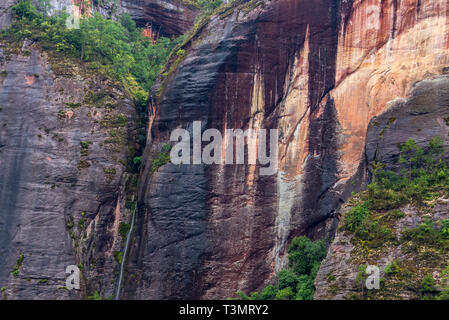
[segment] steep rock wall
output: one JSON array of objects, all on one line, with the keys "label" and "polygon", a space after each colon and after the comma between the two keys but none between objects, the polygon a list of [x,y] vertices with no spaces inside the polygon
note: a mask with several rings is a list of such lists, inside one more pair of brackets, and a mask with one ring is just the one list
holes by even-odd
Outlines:
[{"label": "steep rock wall", "polygon": [[[360,287],[356,285],[356,277],[359,264],[370,264],[379,266],[383,280],[387,277],[388,281],[384,282],[381,289],[371,291],[372,299],[419,299],[421,280],[424,274],[434,274],[438,283],[440,271],[448,264],[448,252],[433,252],[429,249],[407,250],[406,242],[399,245],[385,244],[380,248],[361,251],[360,246],[357,239],[353,239],[353,235],[343,229],[339,229],[325,259],[322,264],[315,281],[316,288],[315,299],[339,299],[362,298]],[[371,172],[372,168],[369,164],[376,160],[384,164],[387,170],[397,170],[400,154],[399,145],[412,138],[421,148],[425,149],[431,139],[437,136],[443,140],[444,149],[443,158],[449,162],[449,124],[444,120],[449,118],[449,78],[445,76],[437,76],[415,84],[406,99],[399,99],[393,102],[391,108],[383,114],[373,118],[368,127],[364,155],[367,165],[367,169]],[[448,199],[441,197],[430,205],[420,206],[406,205],[400,209],[404,215],[393,226],[396,235],[400,240],[400,234],[407,228],[415,228],[427,218],[437,221],[448,219]],[[408,270],[408,274],[401,275],[395,285],[384,271],[385,266],[393,261],[399,261],[402,270]],[[341,212],[347,212],[351,207],[350,202]],[[375,253],[380,250],[380,254]]]},{"label": "steep rock wall", "polygon": [[[154,31],[163,36],[171,37],[174,36],[179,36],[187,32],[194,24],[195,18],[200,10],[191,5],[186,5],[182,0],[167,0],[163,1],[157,0],[122,0],[118,2],[105,0],[107,1],[98,2],[94,5],[90,4],[80,7],[81,0],[50,0],[51,13],[64,10],[76,16],[87,13],[88,14],[94,11],[101,13],[105,17],[111,17],[115,18],[125,12],[129,14],[136,22],[139,27],[151,26]],[[16,4],[19,0],[4,0],[0,5],[0,29],[7,27],[12,21],[11,7]],[[32,2],[39,8],[39,1],[33,0]]]},{"label": "steep rock wall", "polygon": [[199,11],[197,8],[185,4],[185,2],[178,0],[168,0],[164,1],[152,0],[140,0],[136,1],[130,0],[123,0],[120,5],[120,10],[122,10],[129,13],[132,18],[137,22],[138,26],[143,26],[150,24],[154,30],[162,35],[170,37],[184,34],[193,26],[195,18]]},{"label": "steep rock wall", "polygon": [[[360,188],[360,179],[365,179],[363,153],[368,125],[371,118],[387,109],[391,100],[404,97],[415,81],[439,74],[448,63],[447,1],[391,0],[331,1],[282,1],[241,1],[234,8],[214,17],[186,46],[187,56],[179,60],[160,89],[161,96],[151,104],[149,143],[140,184],[138,226],[128,268],[130,275],[126,289],[129,298],[226,298],[234,295],[237,290],[249,291],[261,289],[285,263],[285,249],[292,236],[306,234],[314,238],[331,237],[336,226],[335,213],[350,191]],[[152,161],[175,128],[180,127],[192,130],[191,122],[201,119],[204,128],[278,128],[280,132],[279,172],[276,176],[260,177],[257,166],[175,166],[168,163],[152,175]]]},{"label": "steep rock wall", "polygon": [[[128,161],[128,146],[133,146],[137,134],[136,127],[137,117],[134,106],[120,90],[116,89],[101,78],[84,72],[80,67],[66,59],[59,60],[43,53],[37,48],[26,42],[20,51],[12,50],[3,42],[0,52],[1,69],[0,90],[0,284],[2,288],[1,299],[50,299],[85,298],[95,290],[107,296],[114,292],[115,272],[119,266],[112,253],[121,249],[121,238],[119,234],[119,221],[129,222],[129,212],[126,208],[125,187],[127,179],[124,163]],[[82,272],[81,290],[65,291],[66,267],[70,265],[78,265]],[[13,271],[21,255],[24,255],[16,275]],[[101,97],[101,103],[93,104],[94,97]],[[112,140],[112,131],[118,140]]]},{"label": "steep rock wall", "polygon": [[[23,48],[5,40],[0,46],[0,239],[0,299],[80,299],[97,292],[102,296],[110,298],[115,292],[123,241],[119,228],[120,223],[129,223],[136,179],[125,170],[133,149],[137,149],[138,119],[134,105],[123,89],[86,69],[70,58],[51,52],[43,52],[38,45],[25,41]],[[140,24],[153,23],[160,25],[165,35],[179,35],[191,27],[196,11],[183,6],[179,1],[143,1],[139,3],[122,1],[120,8],[108,6],[109,1],[94,9],[107,16],[128,11],[132,16],[144,14],[137,19]],[[82,272],[81,291],[65,289],[66,269],[68,265],[78,265]],[[52,12],[62,9],[80,16],[79,1],[72,0],[50,1]],[[7,27],[12,20],[11,8],[18,0],[0,3],[0,27]],[[24,255],[17,274],[12,271]]]},{"label": "steep rock wall", "polygon": [[[316,157],[309,163],[299,165],[293,161],[297,152],[291,141],[295,132],[308,136],[311,131],[316,139],[303,154],[320,150],[333,143],[332,133],[335,128],[333,104],[330,100],[325,112],[316,115],[314,111],[323,94],[333,88],[337,37],[338,6],[332,1],[319,1],[312,3],[303,1],[253,2],[212,19],[206,29],[193,41],[187,56],[169,80],[159,103],[149,140],[153,143],[147,151],[147,162],[142,173],[140,190],[141,208],[133,259],[137,266],[131,266],[129,272],[137,274],[131,282],[129,291],[136,290],[134,297],[169,298],[208,298],[233,296],[237,288],[247,291],[259,289],[284,263],[284,251],[289,238],[300,233],[320,234],[312,226],[319,223],[327,213],[320,212],[319,198],[322,191],[322,182],[332,184],[335,158],[332,153]],[[178,126],[190,128],[192,120],[202,120],[204,128],[280,128],[283,143],[280,154],[288,153],[287,144],[293,149],[291,161],[282,159],[282,168],[277,176],[259,176],[258,166],[165,166],[150,178],[151,158],[169,138],[170,131]],[[319,177],[305,188],[301,182],[308,174]],[[305,201],[297,195],[306,190],[318,201]],[[286,115],[296,106],[304,111]],[[304,117],[310,118],[307,126],[300,126]],[[294,173],[297,167],[304,172],[304,176]],[[318,166],[326,166],[324,173],[316,170]],[[330,198],[320,200],[324,203],[335,201]],[[323,54],[317,59],[321,49]]]},{"label": "steep rock wall", "polygon": [[6,27],[12,22],[11,7],[16,4],[17,0],[5,0],[7,1],[2,1],[2,3],[0,3],[0,29],[2,29]]}]

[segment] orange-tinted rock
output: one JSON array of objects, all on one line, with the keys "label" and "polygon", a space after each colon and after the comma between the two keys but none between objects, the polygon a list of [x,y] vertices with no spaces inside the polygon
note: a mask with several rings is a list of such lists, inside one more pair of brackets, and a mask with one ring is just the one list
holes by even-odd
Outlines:
[{"label": "orange-tinted rock", "polygon": [[355,173],[362,155],[367,127],[371,118],[387,109],[389,101],[405,97],[408,91],[416,81],[439,74],[440,70],[449,64],[448,45],[447,38],[449,34],[447,15],[448,11],[447,1],[420,1],[416,0],[400,1],[389,1],[372,0],[355,2],[353,11],[340,33],[337,60],[336,88],[330,94],[334,98],[341,130],[342,142],[339,147],[342,155],[340,162],[342,179],[346,179]]},{"label": "orange-tinted rock", "polygon": [[[313,238],[331,237],[336,227],[335,213],[350,192],[360,187],[366,174],[361,164],[368,124],[373,117],[387,110],[390,101],[405,97],[415,82],[438,74],[449,64],[447,42],[447,3],[442,0],[372,0],[332,1],[280,0],[261,3],[253,9],[245,4],[221,17],[215,17],[185,48],[187,55],[164,83],[163,94],[152,107],[149,141],[140,188],[140,212],[139,225],[128,269],[135,279],[127,281],[128,298],[225,298],[233,296],[238,289],[248,292],[262,288],[286,262],[285,250],[292,237],[305,234]],[[152,159],[168,139],[172,129],[179,127],[190,129],[193,120],[203,120],[203,128],[276,128],[280,129],[279,170],[277,176],[261,177],[253,166],[164,166],[150,178]]]}]

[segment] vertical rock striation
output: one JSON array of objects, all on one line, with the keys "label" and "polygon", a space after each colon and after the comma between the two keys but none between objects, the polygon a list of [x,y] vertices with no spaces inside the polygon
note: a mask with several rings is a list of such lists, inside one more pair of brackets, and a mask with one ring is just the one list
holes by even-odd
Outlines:
[{"label": "vertical rock striation", "polygon": [[[15,53],[9,52],[7,47],[1,48],[4,55],[1,65],[0,94],[0,286],[7,289],[1,294],[4,299],[54,299],[81,298],[96,290],[108,295],[113,293],[114,270],[119,268],[113,256],[114,250],[120,251],[119,221],[127,221],[129,213],[125,208],[125,168],[120,162],[126,163],[128,155],[128,145],[132,145],[136,139],[136,126],[137,116],[133,105],[122,92],[109,85],[100,78],[83,73],[79,67],[66,61],[58,61],[25,42],[21,51]],[[82,272],[82,291],[65,291],[66,267],[70,265],[78,265]],[[91,98],[100,96],[110,104],[92,104]],[[110,134],[113,130],[122,141],[112,141]],[[23,261],[15,268],[21,255]]]},{"label": "vertical rock striation", "polygon": [[137,22],[138,26],[144,27],[142,26],[150,25],[155,31],[164,36],[170,37],[173,36],[179,36],[185,33],[193,26],[195,18],[199,11],[196,7],[187,4],[181,0],[168,0],[164,1],[154,0],[125,0],[121,2],[119,10],[124,12],[128,12],[133,19]]},{"label": "vertical rock striation", "polygon": [[[137,149],[138,124],[139,120],[133,102],[129,100],[124,89],[90,72],[67,57],[44,51],[28,40],[20,49],[16,44],[3,41],[0,47],[0,275],[1,299],[82,299],[96,292],[105,297],[111,296],[115,291],[123,239],[119,223],[129,223],[136,178],[125,172],[132,150]],[[93,8],[106,16],[127,11],[142,25],[155,23],[166,36],[179,35],[191,27],[197,10],[185,6],[179,1],[123,1],[121,7],[99,6]],[[68,291],[65,282],[67,275],[65,271],[68,265],[78,265],[82,273],[81,291]],[[18,0],[0,3],[0,27],[7,27],[12,21],[11,8]],[[72,0],[50,1],[53,13],[59,9],[77,13],[79,1]]]},{"label": "vertical rock striation", "polygon": [[[446,0],[239,0],[220,9],[207,24],[197,24],[196,32],[172,60],[150,100],[148,141],[140,179],[138,212],[129,255],[123,297],[130,299],[228,298],[238,290],[248,292],[261,289],[286,265],[286,248],[292,237],[305,234],[312,238],[332,238],[337,224],[336,213],[351,191],[359,189],[369,178],[369,163],[376,155],[387,160],[394,156],[393,145],[409,135],[408,128],[419,122],[421,127],[415,138],[424,142],[437,131],[444,131],[446,75],[449,66],[448,43],[448,5]],[[0,287],[5,287],[2,298],[84,298],[96,290],[107,297],[113,293],[118,264],[113,255],[122,246],[118,223],[129,220],[128,177],[121,163],[128,158],[127,144],[135,144],[135,112],[131,103],[119,89],[67,62],[54,60],[29,42],[15,52],[3,44],[0,50]],[[192,121],[202,121],[202,129],[279,129],[279,170],[274,176],[260,176],[259,165],[160,165],[155,161],[175,128],[184,128],[192,132]],[[176,36],[186,32],[193,24],[198,11],[181,1],[124,1],[117,7],[106,3],[94,9],[107,16],[127,12],[142,26],[150,25],[164,36]],[[65,291],[65,266],[79,263],[83,268],[83,292]],[[368,126],[375,116],[382,122],[390,116],[393,111],[398,127],[378,142],[378,128]],[[10,7],[18,1],[0,3],[0,28],[11,22]],[[55,9],[72,8],[76,1],[51,1]],[[323,285],[330,264],[325,262],[317,280],[317,286]],[[317,297],[325,297],[324,291],[318,290]]]},{"label": "vertical rock striation", "polygon": [[[139,189],[140,209],[128,270],[131,275],[126,284],[128,298],[224,298],[234,295],[237,290],[249,291],[261,289],[285,263],[285,251],[290,238],[304,233],[313,238],[331,237],[336,227],[335,213],[351,191],[358,189],[366,177],[363,154],[367,129],[371,118],[387,110],[391,100],[404,97],[415,82],[441,73],[448,64],[447,2],[442,0],[432,1],[367,0],[341,1],[322,0],[310,1],[239,1],[215,16],[185,46],[186,56],[177,60],[158,90],[159,96],[151,105],[149,141]],[[280,132],[279,172],[273,176],[259,176],[258,167],[249,165],[223,166],[175,166],[169,163],[153,173],[152,164],[163,144],[168,142],[172,130],[179,127],[191,130],[193,120],[201,120],[204,128],[220,129],[278,128]]]},{"label": "vertical rock striation", "polygon": [[[133,272],[137,274],[136,281],[129,284],[137,297],[166,298],[222,298],[232,296],[238,288],[247,291],[259,289],[283,265],[285,248],[291,236],[302,233],[320,234],[318,226],[328,212],[321,211],[322,204],[332,200],[323,198],[322,182],[330,184],[335,173],[335,161],[333,153],[319,155],[318,151],[335,142],[332,136],[335,125],[334,107],[330,99],[324,112],[318,113],[318,105],[324,95],[333,88],[337,47],[338,6],[332,1],[317,1],[313,3],[302,1],[257,2],[252,1],[213,18],[204,31],[195,38],[188,50],[189,54],[168,80],[162,96],[157,106],[157,114],[151,129],[151,146],[147,152],[148,161],[142,174],[140,223],[135,247]],[[179,126],[189,129],[193,120],[202,120],[204,128],[216,128],[222,131],[227,128],[281,128],[281,166],[279,174],[272,176],[260,176],[256,166],[179,166],[167,165],[150,177],[151,158],[169,137],[170,131]],[[303,138],[308,137],[311,132],[315,139],[311,145],[302,144]],[[312,198],[307,201],[297,195],[307,190]],[[322,178],[311,180],[307,186],[302,183],[309,175]],[[298,164],[296,159],[299,152],[305,163]],[[316,156],[305,162],[309,152]],[[316,169],[326,166],[325,173]]]}]

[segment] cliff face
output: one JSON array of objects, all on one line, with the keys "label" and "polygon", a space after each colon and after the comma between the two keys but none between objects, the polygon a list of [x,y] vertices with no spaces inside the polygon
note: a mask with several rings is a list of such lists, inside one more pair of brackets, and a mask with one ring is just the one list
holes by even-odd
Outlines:
[{"label": "cliff face", "polygon": [[[189,5],[186,1],[180,0],[123,0],[119,2],[110,1],[104,1],[93,6],[93,10],[99,12],[106,17],[116,17],[124,13],[128,13],[136,22],[139,27],[151,27],[154,32],[166,37],[176,37],[186,33],[194,24],[195,18],[201,12],[195,5]],[[62,0],[56,0],[58,4]]]},{"label": "cliff face", "polygon": [[[163,1],[157,0],[123,0],[119,2],[111,1],[113,2],[106,1],[98,2],[94,5],[90,5],[80,8],[81,1],[79,0],[49,0],[51,13],[62,10],[79,15],[80,9],[84,12],[88,13],[93,11],[101,13],[105,17],[116,17],[126,12],[134,19],[139,27],[150,26],[153,30],[161,35],[166,37],[179,36],[187,32],[193,26],[195,18],[200,10],[191,5],[186,5],[182,0],[167,0]],[[19,2],[16,0],[4,0],[0,5],[0,29],[7,27],[12,22],[11,7]],[[31,1],[39,8],[39,0]]]},{"label": "cliff face", "polygon": [[[371,161],[378,159],[393,168],[398,156],[397,145],[411,138],[424,146],[435,134],[448,139],[448,37],[447,0],[239,0],[221,9],[206,23],[198,23],[195,33],[173,59],[154,90],[149,105],[148,138],[138,188],[138,207],[130,252],[127,258],[123,299],[232,298],[238,289],[247,293],[263,288],[286,263],[286,248],[293,237],[300,235],[331,240],[337,228],[340,208],[352,191],[358,191],[371,177]],[[136,179],[127,174],[124,167],[136,142],[137,129],[135,108],[122,90],[82,67],[41,50],[38,45],[26,42],[22,48],[11,48],[7,42],[0,47],[0,275],[1,299],[46,298],[51,299],[84,298],[95,291],[106,297],[113,295],[119,267],[117,252],[121,250],[120,222],[129,223]],[[279,170],[275,175],[261,176],[259,165],[160,165],[158,159],[173,130],[182,127],[192,132],[192,121],[202,121],[202,129],[279,129]],[[180,1],[126,0],[116,7],[108,2],[94,9],[106,16],[128,12],[142,27],[148,24],[165,36],[182,34],[193,24],[197,11]],[[346,234],[339,231],[316,278],[317,298],[344,298],[357,290],[352,287],[358,264],[351,259],[354,248]],[[65,290],[65,267],[74,264],[82,268],[82,292]],[[425,217],[414,208],[402,208],[407,214],[394,228],[416,227]],[[425,212],[436,220],[447,219],[447,199],[440,199],[431,212]],[[0,3],[0,28],[10,23],[10,8],[17,0]],[[51,1],[54,9],[77,10],[75,0]],[[416,260],[416,256],[405,256],[395,247],[388,259]],[[340,277],[338,288],[328,282],[329,274]],[[383,268],[388,260],[369,256]],[[404,293],[404,297],[415,298],[414,291]]]},{"label": "cliff face", "polygon": [[[157,107],[157,114],[151,129],[151,146],[147,152],[147,161],[141,177],[140,196],[142,204],[137,225],[140,226],[135,244],[134,259],[137,263],[136,277],[138,286],[133,297],[170,298],[207,298],[232,296],[237,289],[252,290],[259,288],[265,279],[269,279],[282,264],[282,253],[293,229],[297,233],[306,231],[309,226],[323,219],[322,215],[294,214],[311,209],[295,196],[302,191],[300,176],[289,176],[287,170],[276,176],[259,176],[259,170],[254,166],[166,166],[150,177],[152,154],[157,153],[162,143],[169,139],[170,131],[179,126],[189,128],[192,120],[202,120],[204,128],[223,128],[278,127],[282,117],[281,111],[291,94],[316,103],[318,92],[328,91],[333,85],[333,64],[329,63],[337,51],[330,50],[322,60],[312,62],[310,68],[322,81],[313,83],[313,91],[300,93],[292,88],[292,79],[298,79],[291,65],[295,60],[306,66],[312,52],[319,50],[319,33],[329,48],[336,48],[337,7],[329,6],[330,1],[311,3],[292,1],[282,1],[265,4],[253,2],[246,4],[239,10],[231,10],[213,19],[202,33],[193,40],[187,56],[169,80]],[[330,104],[325,113],[316,117],[317,121],[329,122],[329,132],[323,132],[321,138],[331,140],[332,110]],[[332,175],[332,155],[316,159],[316,164],[328,162]],[[295,129],[290,127],[282,135],[286,142]],[[315,174],[312,162],[304,171]],[[318,139],[312,148],[320,149],[322,140]],[[313,16],[321,16],[325,21],[314,21]],[[321,127],[311,125],[310,130],[320,131]],[[299,120],[304,115],[294,113]],[[318,180],[314,187],[321,188]],[[302,49],[307,38],[307,48]],[[310,82],[302,80],[305,87]]]},{"label": "cliff face", "polygon": [[[316,288],[315,299],[335,299],[364,298],[360,286],[356,286],[356,276],[359,265],[368,263],[379,267],[384,281],[380,289],[367,292],[375,299],[420,299],[421,278],[426,274],[432,274],[440,284],[440,273],[446,266],[449,258],[446,251],[439,252],[439,248],[420,244],[417,239],[411,239],[412,243],[402,241],[402,235],[407,228],[416,228],[428,218],[436,222],[449,218],[449,203],[447,197],[442,196],[421,206],[408,204],[400,208],[400,217],[396,222],[392,211],[382,212],[378,221],[389,219],[388,227],[393,230],[398,243],[384,243],[379,248],[364,248],[359,239],[340,228],[318,273],[315,283]],[[371,121],[368,128],[364,157],[369,165],[375,160],[385,164],[387,170],[397,170],[400,154],[399,145],[410,139],[414,140],[418,146],[425,148],[433,137],[442,137],[445,148],[442,156],[447,163],[449,159],[449,123],[444,120],[449,118],[449,78],[445,76],[437,76],[416,83],[407,98],[396,100],[386,112]],[[400,265],[400,269],[392,276],[385,273],[385,267],[394,261]],[[353,203],[349,202],[342,211],[344,213],[351,209]],[[372,172],[373,168],[367,165],[368,172]],[[419,249],[410,248],[410,243]]]},{"label": "cliff face", "polygon": [[132,18],[137,22],[138,26],[145,26],[148,24],[157,32],[164,36],[178,36],[184,34],[193,26],[195,18],[200,11],[194,7],[186,5],[184,1],[178,0],[161,1],[157,0],[140,0],[136,1],[130,0],[121,1],[120,9],[129,13]]},{"label": "cliff face", "polygon": [[10,10],[12,6],[16,4],[17,0],[7,0],[2,2],[0,5],[0,29],[2,29],[9,25],[12,21],[12,18]]},{"label": "cliff face", "polygon": [[[111,297],[115,293],[124,239],[119,224],[129,224],[135,193],[137,177],[127,173],[127,165],[132,159],[134,150],[138,149],[139,119],[135,106],[122,86],[112,83],[74,59],[55,52],[42,50],[39,44],[26,40],[23,45],[2,37],[0,48],[0,273],[0,299],[73,299],[85,298],[96,291],[105,297]],[[70,265],[77,265],[81,271],[81,290],[67,290],[65,281],[68,276],[65,268]],[[17,1],[0,4],[0,20],[6,26],[11,21],[10,9]],[[51,1],[53,10],[79,10],[74,1]],[[186,22],[178,25],[174,34],[184,31],[190,18],[186,17]],[[155,14],[155,22],[170,30],[167,20],[159,20]],[[183,16],[183,8],[178,6],[177,17]],[[167,2],[160,5],[165,8],[171,4]],[[134,10],[139,11],[134,2]]]},{"label": "cliff face", "polygon": [[[368,125],[371,119],[388,109],[390,101],[405,97],[414,83],[440,74],[448,64],[447,1],[399,0],[321,1],[282,0],[278,1],[243,1],[213,17],[184,48],[187,54],[177,60],[160,88],[151,105],[149,141],[139,188],[139,212],[133,248],[128,266],[129,278],[126,285],[128,298],[226,298],[234,295],[238,289],[247,292],[259,289],[285,264],[285,249],[292,236],[306,234],[314,238],[331,237],[337,224],[335,213],[350,191],[357,190],[366,178],[364,152]],[[273,176],[260,176],[258,167],[249,165],[221,166],[195,166],[167,164],[152,174],[152,163],[173,129],[180,127],[192,130],[191,122],[200,119],[204,128],[220,129],[275,128],[280,129],[279,172]],[[429,129],[435,123],[426,123]]]},{"label": "cliff face", "polygon": [[[125,168],[121,163],[126,163],[128,155],[128,145],[132,146],[136,139],[134,130],[137,118],[133,105],[122,92],[109,85],[100,78],[84,73],[77,65],[50,57],[25,43],[21,51],[12,52],[6,47],[2,47],[2,73],[0,89],[0,213],[1,254],[0,265],[0,282],[7,290],[1,293],[4,298],[27,299],[52,299],[81,297],[95,289],[102,289],[108,294],[112,294],[115,277],[112,271],[118,267],[113,255],[114,250],[119,251],[121,246],[118,230],[119,221],[129,221],[129,213],[125,208]],[[81,291],[64,291],[66,277],[65,270],[68,265],[79,265],[83,272],[83,286]],[[13,274],[14,265],[22,254],[23,260],[18,275]],[[111,139],[111,132],[115,132],[118,140]],[[104,105],[95,98],[108,103]],[[95,278],[101,274],[101,281]]]}]

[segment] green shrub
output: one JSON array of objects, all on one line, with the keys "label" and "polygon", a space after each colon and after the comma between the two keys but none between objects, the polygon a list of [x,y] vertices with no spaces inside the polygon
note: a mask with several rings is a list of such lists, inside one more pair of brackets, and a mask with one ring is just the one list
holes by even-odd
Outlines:
[{"label": "green shrub", "polygon": [[426,274],[422,280],[421,285],[420,291],[423,293],[426,293],[435,291],[435,281],[432,276],[433,275],[427,274]]},{"label": "green shrub", "polygon": [[80,151],[81,156],[88,156],[89,152],[89,148],[90,142],[86,141],[81,141],[80,143],[81,149],[81,153]]},{"label": "green shrub", "polygon": [[441,273],[441,291],[438,297],[437,296],[437,300],[449,300],[449,265],[445,267],[445,268]]},{"label": "green shrub", "polygon": [[123,252],[119,251],[114,251],[114,254],[113,252],[114,257],[118,264],[121,264],[122,262],[123,256]]},{"label": "green shrub", "polygon": [[293,288],[287,287],[283,289],[277,291],[276,296],[276,300],[289,300],[293,298],[294,298],[294,293],[292,289]]},{"label": "green shrub", "polygon": [[140,172],[142,165],[142,158],[143,160],[142,156],[137,156],[139,157],[134,157],[133,160],[133,172],[137,173]]},{"label": "green shrub", "polygon": [[444,286],[448,286],[449,288],[449,265],[447,266],[443,270],[441,274],[441,279]]},{"label": "green shrub", "polygon": [[366,219],[359,228],[357,228],[354,234],[359,239],[366,241],[367,246],[371,248],[377,248],[383,246],[387,241],[393,241],[397,240],[392,231],[388,228],[380,225],[379,222]]},{"label": "green shrub", "polygon": [[449,219],[441,221],[441,227],[440,234],[442,239],[449,240]]},{"label": "green shrub", "polygon": [[397,208],[401,206],[407,200],[404,194],[400,192],[396,191],[392,189],[387,189],[379,183],[373,182],[368,187],[368,191],[370,200],[368,203],[369,208],[375,210],[388,210]]},{"label": "green shrub", "polygon": [[306,300],[312,300],[315,291],[314,282],[317,273],[319,269],[320,265],[326,254],[326,250],[323,239],[314,242],[304,236],[294,238],[288,248],[289,268],[284,270],[279,271],[278,276],[277,286],[271,285],[264,288],[260,293],[254,292],[248,297],[243,292],[238,292],[240,299],[259,300],[270,300],[274,299],[281,300],[291,299]]},{"label": "green shrub", "polygon": [[170,162],[170,153],[171,147],[169,144],[165,144],[162,148],[161,152],[157,154],[153,161],[152,167],[150,171],[150,174],[152,174],[158,170],[161,167]]},{"label": "green shrub", "polygon": [[[45,13],[37,11],[31,0],[20,0],[18,4],[11,8],[16,22],[3,34],[17,42],[21,41],[27,38],[39,43],[45,50],[53,50],[83,61],[111,80],[122,82],[127,91],[138,104],[145,104],[147,99],[149,90],[153,85],[161,69],[166,63],[173,48],[183,41],[183,37],[173,40],[161,37],[157,42],[142,35],[142,29],[136,27],[135,22],[126,14],[122,15],[118,21],[103,18],[99,13],[81,19],[80,28],[67,29],[65,21],[69,15],[64,11],[52,17],[47,17]],[[42,5],[43,11],[48,11],[48,5]]]},{"label": "green shrub", "polygon": [[74,218],[73,216],[69,216],[69,218],[67,224],[67,229],[72,229],[74,226]]},{"label": "green shrub", "polygon": [[83,230],[84,226],[87,221],[85,218],[81,218],[78,222],[78,230],[81,232]]},{"label": "green shrub", "polygon": [[119,233],[122,238],[122,239],[126,239],[127,236],[130,229],[130,225],[123,222],[122,221],[119,225]]},{"label": "green shrub", "polygon": [[396,260],[395,260],[392,262],[388,263],[384,269],[385,274],[389,275],[396,274],[400,272],[400,269],[398,264]]},{"label": "green shrub", "polygon": [[449,289],[446,289],[442,291],[438,297],[437,300],[449,300]]},{"label": "green shrub", "polygon": [[238,296],[239,294],[240,300],[250,300],[250,296],[249,298],[244,292],[239,290],[240,291],[237,291]]},{"label": "green shrub", "polygon": [[260,294],[260,299],[263,300],[274,300],[276,296],[277,290],[277,289],[275,286],[271,285],[269,285],[262,290]]},{"label": "green shrub", "polygon": [[96,291],[92,294],[94,295],[88,296],[88,300],[106,300],[106,298],[105,298],[98,293],[98,291]]},{"label": "green shrub", "polygon": [[278,285],[279,289],[283,289],[287,287],[290,287],[295,288],[297,283],[297,277],[295,273],[291,270],[289,269],[285,269],[287,270],[281,270],[278,274]]},{"label": "green shrub", "polygon": [[20,0],[16,5],[12,7],[12,11],[14,15],[18,18],[24,19],[22,18],[32,19],[36,18],[38,15],[38,13],[35,6],[31,3],[31,0]]},{"label": "green shrub", "polygon": [[367,208],[365,204],[358,204],[349,211],[345,217],[344,223],[344,227],[346,230],[354,232],[356,229],[360,227],[366,218],[370,213],[369,209]]},{"label": "green shrub", "polygon": [[435,223],[429,219],[425,219],[424,223],[420,224],[417,228],[409,229],[411,228],[406,228],[402,233],[401,239],[403,242],[408,241],[412,241],[414,244],[424,246],[438,246],[440,243],[440,233],[437,229]]},{"label": "green shrub", "polygon": [[24,258],[24,254],[22,253],[21,252],[12,271],[13,276],[16,277],[19,275],[19,270],[21,267],[23,263]]},{"label": "green shrub", "polygon": [[362,264],[358,266],[355,282],[356,286],[362,288],[362,292],[365,286],[365,282],[367,277],[366,272],[367,268],[366,264]]},{"label": "green shrub", "polygon": [[434,137],[430,141],[428,146],[424,149],[420,147],[411,139],[406,142],[399,147],[400,151],[399,165],[400,169],[396,172],[383,170],[383,166],[373,163],[374,173],[373,181],[368,187],[369,200],[366,202],[369,208],[375,210],[388,210],[397,208],[407,203],[414,203],[420,205],[426,201],[431,200],[438,196],[442,190],[446,192],[449,190],[449,169],[445,163],[440,159],[443,152],[443,143],[440,137]]},{"label": "green shrub", "polygon": [[296,291],[297,292],[296,297],[297,300],[313,300],[313,296],[315,291],[314,283],[314,279],[310,276],[306,275],[301,275],[297,278],[297,282]]},{"label": "green shrub", "polygon": [[193,6],[199,9],[205,14],[210,12],[219,7],[223,2],[222,0],[182,0],[185,4]]},{"label": "green shrub", "polygon": [[395,241],[396,238],[390,229],[380,224],[379,221],[373,221],[370,211],[366,203],[360,204],[353,207],[345,216],[343,224],[343,228],[353,233],[355,237],[365,242],[368,247],[373,248],[380,247],[389,241]]},{"label": "green shrub", "polygon": [[316,265],[320,266],[319,265],[326,255],[326,251],[324,241],[321,240],[313,242],[304,236],[294,238],[288,249],[289,257],[289,264],[296,274],[311,274],[312,270],[316,271]]},{"label": "green shrub", "polygon": [[215,9],[220,6],[223,2],[222,0],[197,0],[196,2],[202,11],[211,11]]}]

